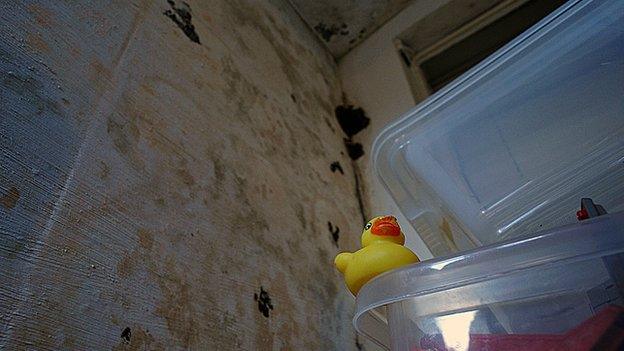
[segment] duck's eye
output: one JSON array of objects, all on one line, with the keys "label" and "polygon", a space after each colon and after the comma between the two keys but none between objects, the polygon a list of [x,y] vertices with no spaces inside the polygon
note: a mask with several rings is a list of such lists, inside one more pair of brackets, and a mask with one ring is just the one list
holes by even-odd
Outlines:
[{"label": "duck's eye", "polygon": [[367,223],[365,227],[365,230],[367,230],[371,228],[372,224],[373,223]]}]

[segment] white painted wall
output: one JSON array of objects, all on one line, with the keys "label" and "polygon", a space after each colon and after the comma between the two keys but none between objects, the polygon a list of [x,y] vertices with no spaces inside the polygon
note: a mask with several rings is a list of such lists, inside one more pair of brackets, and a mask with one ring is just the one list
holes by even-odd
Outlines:
[{"label": "white painted wall", "polygon": [[376,177],[373,171],[370,157],[373,140],[387,124],[395,120],[415,106],[416,102],[411,91],[399,56],[392,40],[415,23],[451,0],[418,0],[394,17],[366,40],[340,60],[338,69],[344,93],[350,103],[363,108],[371,119],[371,126],[358,134],[355,139],[363,144],[368,157],[363,157],[357,161],[362,171],[368,198],[368,207],[371,215],[378,213],[392,213],[397,215],[407,237],[407,246],[413,249],[421,259],[431,258],[431,253],[411,226]]}]

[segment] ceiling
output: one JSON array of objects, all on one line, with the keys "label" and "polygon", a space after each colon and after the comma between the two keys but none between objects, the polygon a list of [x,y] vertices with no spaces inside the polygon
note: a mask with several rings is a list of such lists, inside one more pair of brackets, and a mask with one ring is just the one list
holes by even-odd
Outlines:
[{"label": "ceiling", "polygon": [[336,59],[340,58],[396,14],[414,0],[317,0],[313,1],[307,0],[289,0],[303,19],[315,32],[320,39],[324,42],[331,53]]}]

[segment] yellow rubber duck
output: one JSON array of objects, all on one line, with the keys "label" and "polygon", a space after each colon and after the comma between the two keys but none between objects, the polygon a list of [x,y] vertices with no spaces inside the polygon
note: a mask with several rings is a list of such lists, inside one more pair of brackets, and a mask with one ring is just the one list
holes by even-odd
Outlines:
[{"label": "yellow rubber duck", "polygon": [[419,262],[418,257],[410,250],[403,246],[405,242],[405,237],[401,230],[396,218],[392,216],[382,216],[371,219],[365,226],[361,238],[362,249],[352,253],[341,253],[336,256],[334,263],[338,270],[344,274],[345,283],[351,292],[356,295],[364,284],[376,276],[384,272],[406,265]]}]

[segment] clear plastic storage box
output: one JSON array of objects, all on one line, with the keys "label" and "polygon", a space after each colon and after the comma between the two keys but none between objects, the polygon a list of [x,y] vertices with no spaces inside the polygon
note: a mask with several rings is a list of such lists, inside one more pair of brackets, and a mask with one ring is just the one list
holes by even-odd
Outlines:
[{"label": "clear plastic storage box", "polygon": [[384,130],[377,139],[373,148],[374,167],[382,182],[435,256],[472,248],[524,234],[576,222],[574,214],[581,197],[591,197],[612,211],[624,210],[624,0],[571,1]]},{"label": "clear plastic storage box", "polygon": [[[624,182],[624,0],[577,0],[568,3],[383,131],[373,147],[374,167],[385,186],[435,256],[446,256],[386,273],[370,281],[358,292],[355,329],[392,350],[618,350],[624,348],[624,211]],[[611,214],[578,222],[576,215],[583,197],[591,197]]]},{"label": "clear plastic storage box", "polygon": [[381,275],[364,286],[358,295],[354,322],[357,330],[384,346],[390,345],[393,350],[480,351],[493,350],[512,351],[516,350],[531,351],[560,350],[574,351],[605,350],[621,350],[624,345],[624,310],[623,306],[624,280],[624,213],[602,216],[533,236],[465,252],[459,255],[427,261]]}]

